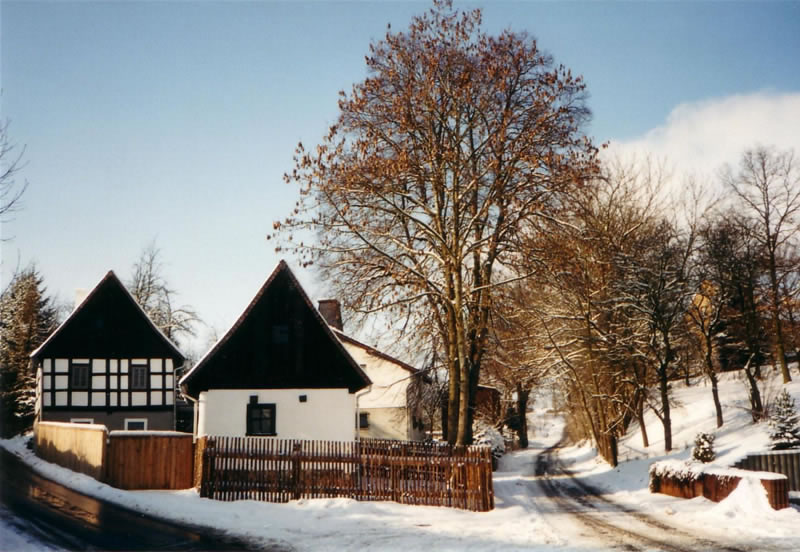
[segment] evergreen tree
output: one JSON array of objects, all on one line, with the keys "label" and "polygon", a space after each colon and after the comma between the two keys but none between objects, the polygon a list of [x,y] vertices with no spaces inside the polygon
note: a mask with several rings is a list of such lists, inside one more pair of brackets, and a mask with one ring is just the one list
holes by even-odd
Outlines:
[{"label": "evergreen tree", "polygon": [[714,448],[715,435],[701,432],[697,434],[694,441],[695,445],[692,454],[693,459],[705,463],[711,462],[715,459],[716,455]]},{"label": "evergreen tree", "polygon": [[7,437],[30,428],[33,420],[35,400],[35,376],[30,367],[29,354],[43,342],[57,326],[57,310],[46,293],[42,278],[34,266],[14,275],[0,297],[0,435]]},{"label": "evergreen tree", "polygon": [[773,449],[778,450],[796,448],[800,448],[800,416],[796,410],[794,400],[789,394],[786,389],[783,389],[776,402],[774,408],[774,412],[770,417],[770,438],[773,444]]}]

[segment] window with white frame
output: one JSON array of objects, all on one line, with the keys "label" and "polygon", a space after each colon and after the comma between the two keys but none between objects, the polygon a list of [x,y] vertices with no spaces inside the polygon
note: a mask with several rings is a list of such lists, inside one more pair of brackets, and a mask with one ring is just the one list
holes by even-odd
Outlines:
[{"label": "window with white frame", "polygon": [[125,418],[125,430],[147,430],[147,418]]}]

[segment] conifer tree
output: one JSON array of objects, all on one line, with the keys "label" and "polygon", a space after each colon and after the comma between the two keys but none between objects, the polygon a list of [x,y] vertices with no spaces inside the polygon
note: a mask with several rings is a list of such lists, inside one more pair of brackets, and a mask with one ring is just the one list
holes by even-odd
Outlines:
[{"label": "conifer tree", "polygon": [[796,448],[800,448],[800,415],[797,411],[794,400],[785,388],[783,389],[776,402],[774,408],[774,412],[770,417],[770,438],[773,444],[773,449],[778,450]]},{"label": "conifer tree", "polygon": [[42,343],[57,326],[57,310],[46,293],[42,278],[34,266],[14,275],[0,297],[0,433],[4,438],[25,430],[31,426],[34,414],[35,394],[35,376],[29,365],[29,354]]}]

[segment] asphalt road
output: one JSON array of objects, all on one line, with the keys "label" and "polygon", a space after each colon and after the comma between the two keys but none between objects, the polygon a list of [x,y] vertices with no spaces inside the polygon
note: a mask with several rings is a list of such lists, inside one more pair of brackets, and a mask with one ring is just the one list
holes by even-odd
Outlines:
[{"label": "asphalt road", "polygon": [[26,529],[43,541],[68,550],[245,550],[254,548],[253,543],[247,543],[207,529],[174,524],[84,495],[38,475],[13,454],[0,448],[0,500],[6,508],[27,522]]}]

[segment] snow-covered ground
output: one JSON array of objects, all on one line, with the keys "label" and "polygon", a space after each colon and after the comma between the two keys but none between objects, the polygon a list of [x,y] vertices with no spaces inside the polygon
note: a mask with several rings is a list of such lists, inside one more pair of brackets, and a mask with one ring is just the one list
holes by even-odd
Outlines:
[{"label": "snow-covered ground", "polygon": [[38,535],[38,530],[34,527],[26,520],[18,517],[1,505],[0,506],[0,549],[7,551],[56,551],[61,550],[45,540]]},{"label": "snow-covered ground", "polygon": [[[537,506],[544,499],[533,484],[536,453],[560,440],[564,423],[540,409],[530,414],[531,448],[504,456],[494,477],[496,508],[490,513],[477,513],[437,507],[406,506],[389,502],[359,502],[347,499],[316,499],[274,504],[251,501],[221,502],[200,498],[194,490],[174,491],[122,491],[39,459],[26,448],[22,437],[0,442],[46,476],[82,492],[170,520],[218,528],[261,545],[277,543],[299,550],[496,550],[513,551],[576,550],[570,530],[581,531],[566,515],[546,513]],[[654,415],[647,418],[651,446],[643,449],[637,427],[619,444],[623,462],[614,470],[596,458],[588,446],[572,446],[561,454],[579,476],[592,485],[606,490],[613,500],[641,510],[667,524],[681,526],[701,535],[761,543],[768,547],[800,550],[800,508],[772,511],[760,486],[744,484],[719,505],[702,498],[684,500],[648,492],[648,467],[653,460],[664,459],[661,427]],[[673,412],[673,433],[677,451],[668,458],[687,459],[696,432],[709,431],[718,435],[715,444],[721,465],[727,465],[750,452],[762,450],[768,445],[766,424],[753,425],[746,410],[747,392],[743,382],[726,374],[721,384],[725,421],[724,427],[717,432],[710,389],[700,381],[688,388],[678,383],[673,387],[677,405]],[[21,543],[11,548],[28,548],[20,528],[0,524],[0,542]],[[765,387],[765,397],[773,397],[781,386],[773,382]],[[787,386],[800,405],[800,381]]]}]

